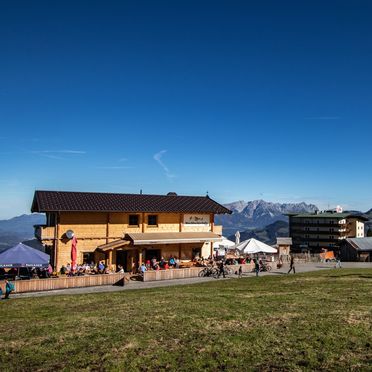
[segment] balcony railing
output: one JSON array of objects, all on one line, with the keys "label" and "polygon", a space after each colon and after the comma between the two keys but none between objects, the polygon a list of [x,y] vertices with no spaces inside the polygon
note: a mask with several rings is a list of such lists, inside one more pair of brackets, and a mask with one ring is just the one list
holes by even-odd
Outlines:
[{"label": "balcony railing", "polygon": [[307,223],[291,222],[290,225],[292,227],[330,227],[339,228],[346,227],[347,223]]},{"label": "balcony railing", "polygon": [[304,234],[323,235],[332,235],[332,234],[336,235],[349,233],[351,231],[350,229],[342,228],[338,228],[334,227],[332,232],[330,229],[325,231],[319,230],[320,231],[314,230],[306,230],[306,228],[291,228],[292,234],[299,234],[303,235]]},{"label": "balcony railing", "polygon": [[36,225],[34,226],[35,230],[35,237],[40,240],[42,241],[45,240],[50,240],[54,239],[55,235],[55,228],[53,225],[52,227],[43,225]]}]

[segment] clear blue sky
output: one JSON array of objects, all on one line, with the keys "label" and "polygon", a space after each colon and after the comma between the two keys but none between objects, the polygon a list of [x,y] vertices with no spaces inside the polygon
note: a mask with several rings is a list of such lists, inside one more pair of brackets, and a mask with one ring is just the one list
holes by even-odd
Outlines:
[{"label": "clear blue sky", "polygon": [[0,2],[0,219],[29,211],[34,189],[93,191],[163,193],[174,191],[180,194],[203,195],[208,191],[213,198],[223,203],[241,199],[250,200],[260,198],[271,201],[307,201],[325,207],[340,204],[347,208],[367,210],[372,207],[371,145],[372,141],[372,1],[107,1],[14,1]]}]

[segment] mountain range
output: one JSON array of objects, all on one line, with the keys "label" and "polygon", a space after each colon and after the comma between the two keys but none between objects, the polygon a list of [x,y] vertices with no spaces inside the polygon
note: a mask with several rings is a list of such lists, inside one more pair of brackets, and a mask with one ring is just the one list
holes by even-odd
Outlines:
[{"label": "mountain range", "polygon": [[223,234],[226,236],[233,235],[237,230],[244,231],[254,229],[261,229],[277,221],[281,221],[288,222],[288,217],[284,214],[289,213],[311,213],[317,211],[318,207],[313,204],[307,204],[303,202],[299,203],[279,203],[267,202],[263,200],[257,200],[245,202],[241,200],[223,205],[232,211],[232,215],[218,215],[215,219],[215,224],[223,226]]},{"label": "mountain range", "polygon": [[34,230],[33,225],[41,224],[45,224],[45,215],[36,213],[34,214],[25,214],[6,220],[0,220],[0,252],[21,242],[26,240],[33,239],[34,235]]},{"label": "mountain range", "polygon": [[[274,244],[277,236],[288,236],[288,219],[285,213],[298,213],[313,212],[319,209],[314,204],[298,203],[277,203],[267,202],[263,200],[256,200],[247,202],[243,200],[230,203],[224,205],[234,212],[230,215],[217,215],[215,218],[216,225],[223,225],[223,235],[235,241],[235,231],[240,230],[240,241],[253,237],[269,244]],[[45,224],[45,214],[34,213],[28,215],[26,214],[6,220],[0,220],[0,252],[25,240],[33,239],[34,235],[34,230],[33,225],[41,224]],[[372,230],[372,208],[364,214],[369,217],[369,221],[365,223],[365,231]]]},{"label": "mountain range", "polygon": [[[240,232],[240,241],[243,241],[252,238],[259,240],[267,244],[272,245],[276,244],[276,237],[287,237],[289,232],[289,226],[288,222],[279,220],[262,228],[253,229]],[[235,241],[235,234],[228,237],[228,240]]]}]

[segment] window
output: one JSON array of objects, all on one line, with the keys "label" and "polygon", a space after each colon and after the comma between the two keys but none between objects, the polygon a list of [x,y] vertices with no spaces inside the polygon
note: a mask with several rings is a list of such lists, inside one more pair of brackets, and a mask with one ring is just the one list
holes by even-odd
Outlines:
[{"label": "window", "polygon": [[52,213],[47,213],[46,218],[46,226],[50,227],[55,226],[57,221],[56,220],[56,214]]},{"label": "window", "polygon": [[139,224],[139,216],[137,215],[129,215],[129,225],[132,226],[138,226]]},{"label": "window", "polygon": [[151,226],[156,226],[158,225],[157,221],[157,217],[159,216],[156,215],[148,215],[148,225]]},{"label": "window", "polygon": [[94,258],[94,252],[83,252],[83,263],[85,263],[89,264],[95,261]]},{"label": "window", "polygon": [[197,258],[201,258],[201,248],[197,247],[199,248],[193,248],[192,251],[192,257],[193,259]]}]

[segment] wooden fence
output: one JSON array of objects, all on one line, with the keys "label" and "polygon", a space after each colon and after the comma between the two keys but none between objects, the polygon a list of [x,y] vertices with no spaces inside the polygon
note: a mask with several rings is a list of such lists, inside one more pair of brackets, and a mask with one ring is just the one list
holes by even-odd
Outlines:
[{"label": "wooden fence", "polygon": [[[117,273],[113,274],[95,275],[90,275],[71,277],[64,277],[45,279],[17,280],[11,282],[14,284],[16,293],[32,292],[53,290],[70,288],[85,287],[107,285],[122,284],[125,274],[121,273]],[[5,294],[5,286],[4,282],[0,282],[0,286]]]},{"label": "wooden fence", "polygon": [[[164,270],[158,270],[160,271],[150,270],[145,272],[144,275],[143,281],[154,281],[165,280],[180,279],[187,278],[198,277],[200,271],[202,271],[205,267],[191,267],[189,268],[174,269]],[[228,265],[227,267],[231,269],[233,273],[239,270],[239,266],[241,266],[244,273],[250,272],[254,266],[253,264],[246,264],[242,265]]]}]

